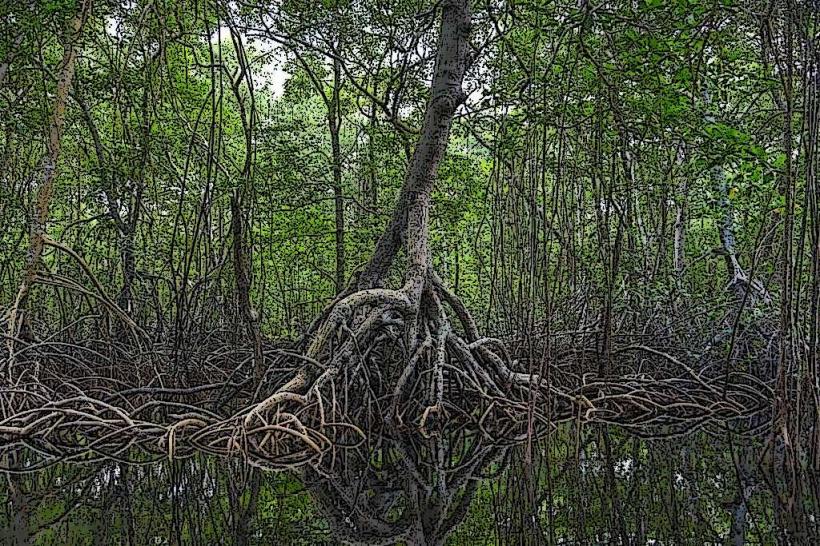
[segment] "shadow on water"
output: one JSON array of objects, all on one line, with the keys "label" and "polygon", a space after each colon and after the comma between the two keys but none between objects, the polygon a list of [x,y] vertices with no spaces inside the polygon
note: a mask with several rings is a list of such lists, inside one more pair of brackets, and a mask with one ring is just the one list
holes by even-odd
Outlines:
[{"label": "shadow on water", "polygon": [[[567,423],[540,441],[515,447],[485,446],[467,434],[444,443],[432,437],[382,438],[374,459],[341,458],[316,469],[291,473],[263,473],[236,462],[200,455],[181,460],[124,465],[115,461],[86,466],[59,464],[3,482],[2,544],[335,544],[341,541],[363,544],[764,544],[780,543],[809,544],[820,534],[817,523],[818,509],[808,496],[786,513],[776,497],[769,467],[778,450],[766,448],[765,441],[727,432],[721,435],[705,431],[669,439],[642,439],[611,426]],[[787,517],[804,517],[807,531],[803,536],[785,536],[781,530]],[[12,514],[12,504],[26,508]]]}]

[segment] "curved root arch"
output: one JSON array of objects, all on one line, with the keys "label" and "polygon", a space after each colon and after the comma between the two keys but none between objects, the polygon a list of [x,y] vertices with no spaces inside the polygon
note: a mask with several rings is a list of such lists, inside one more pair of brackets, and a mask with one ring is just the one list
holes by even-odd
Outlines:
[{"label": "curved root arch", "polygon": [[[355,292],[333,305],[325,320],[316,327],[302,360],[306,362],[294,378],[251,410],[245,418],[245,427],[281,410],[282,402],[304,404],[313,402],[320,411],[315,425],[321,427],[342,415],[350,417],[353,423],[371,429],[415,427],[426,435],[433,434],[443,422],[471,424],[494,439],[514,440],[526,434],[527,409],[536,377],[511,371],[509,356],[502,342],[489,338],[480,338],[472,317],[457,297],[447,289],[431,269],[421,279],[411,280],[400,290],[372,289]],[[422,290],[412,289],[419,283]]]}]

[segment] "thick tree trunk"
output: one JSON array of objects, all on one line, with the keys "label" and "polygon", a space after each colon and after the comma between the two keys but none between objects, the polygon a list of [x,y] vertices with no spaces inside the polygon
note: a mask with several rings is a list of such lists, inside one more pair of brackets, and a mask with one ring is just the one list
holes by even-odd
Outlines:
[{"label": "thick tree trunk", "polygon": [[410,298],[418,302],[429,260],[428,243],[428,225],[431,196],[439,163],[446,150],[453,118],[457,108],[466,98],[462,86],[469,59],[469,38],[471,27],[471,14],[468,0],[445,0],[442,4],[442,13],[436,60],[429,98],[426,107],[423,125],[389,223],[378,241],[373,255],[364,269],[323,313],[314,320],[300,344],[305,348],[339,303],[355,292],[383,286],[395,257],[405,244],[408,256],[408,277],[416,280]]},{"label": "thick tree trunk", "polygon": [[469,37],[471,26],[471,16],[468,0],[447,0],[442,3],[442,19],[434,74],[421,132],[417,145],[413,154],[389,224],[378,242],[373,256],[359,279],[358,288],[363,289],[377,287],[383,284],[393,260],[403,244],[407,244],[408,260],[411,269],[426,268],[429,259],[427,242],[428,236],[428,221],[431,196],[439,163],[446,150],[453,117],[456,109],[466,98],[462,85],[469,59]]},{"label": "thick tree trunk", "polygon": [[[370,395],[390,401],[390,407],[379,414],[362,415],[357,425],[369,431],[372,418],[389,427],[397,427],[401,418],[417,420],[416,426],[425,434],[436,429],[445,388],[443,367],[449,350],[457,358],[469,360],[464,366],[481,366],[464,341],[454,335],[442,303],[446,299],[475,341],[474,324],[465,309],[443,286],[431,268],[428,240],[431,196],[438,166],[446,150],[454,113],[465,97],[462,85],[468,62],[468,43],[471,19],[468,0],[443,0],[435,68],[422,129],[390,221],[376,248],[375,253],[358,280],[354,280],[313,325],[302,349],[307,358],[323,363],[321,367],[303,367],[290,381],[256,407],[245,419],[246,428],[256,421],[255,415],[272,411],[281,403],[324,396],[328,408],[339,402],[335,399],[344,391],[344,408],[350,403],[362,408],[370,407]],[[362,474],[333,470],[330,476],[307,480],[337,538],[348,544],[386,544],[398,541],[422,545],[442,545],[447,532],[466,512],[453,504],[456,496],[468,484],[445,480],[446,462],[436,457],[436,471],[429,476],[419,468],[407,447],[399,441],[379,448],[386,454],[405,453],[396,463],[408,469],[408,480],[395,482],[364,468]],[[348,366],[364,346],[366,353],[379,351],[384,342],[402,353],[395,363],[376,362],[370,357],[361,364],[394,369],[382,379],[376,393],[351,385],[351,375],[361,374]],[[403,246],[407,256],[406,284],[399,290],[383,289],[392,263]],[[394,324],[403,329],[410,344],[404,349],[380,336],[386,316],[396,314]],[[405,499],[399,521],[391,522],[390,511],[397,499],[381,496],[394,491]],[[443,439],[430,437],[437,448],[429,448],[443,457]],[[345,369],[345,386],[327,387]],[[484,368],[476,371],[497,389]],[[372,490],[373,495],[358,493]]]},{"label": "thick tree trunk", "polygon": [[[234,190],[230,202],[232,244],[236,297],[238,310],[253,345],[253,379],[256,386],[263,381],[265,372],[259,312],[253,306],[251,291],[253,277],[252,258],[252,248],[247,233],[251,215],[245,206],[251,193],[253,173],[253,162],[255,149],[254,134],[256,116],[252,77],[246,58],[241,36],[232,26],[230,30],[237,59],[241,69],[236,79],[232,81],[231,87],[238,104],[242,123],[245,143],[245,155],[242,173],[242,185]],[[262,477],[260,469],[250,468],[246,480],[241,484],[248,493],[247,503],[243,504],[243,495],[230,495],[232,531],[237,545],[250,544],[253,519],[256,516]],[[245,81],[250,98],[249,108],[239,86]]]}]

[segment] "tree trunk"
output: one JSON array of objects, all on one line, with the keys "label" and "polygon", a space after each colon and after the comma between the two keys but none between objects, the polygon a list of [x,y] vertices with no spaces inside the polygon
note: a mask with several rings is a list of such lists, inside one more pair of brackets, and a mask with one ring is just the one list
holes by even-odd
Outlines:
[{"label": "tree trunk", "polygon": [[[8,345],[9,357],[5,376],[10,383],[14,380],[13,373],[15,354],[15,337],[26,338],[30,335],[26,310],[29,295],[36,278],[39,261],[45,244],[46,230],[50,204],[54,189],[54,183],[57,177],[57,167],[68,96],[72,84],[79,43],[84,25],[91,10],[92,0],[84,0],[76,14],[70,21],[59,72],[53,111],[49,128],[46,153],[43,162],[43,178],[36,196],[34,206],[34,214],[30,224],[29,246],[23,271],[23,277],[9,317],[8,330]],[[24,482],[19,476],[9,475],[10,504],[13,519],[12,531],[14,543],[22,546],[30,543],[28,498],[22,488]],[[11,454],[12,459],[20,454]],[[15,466],[12,460],[10,466]]]},{"label": "tree trunk", "polygon": [[237,307],[253,344],[254,379],[257,384],[261,381],[264,371],[263,366],[262,341],[259,326],[259,316],[252,304],[250,296],[251,282],[250,256],[247,251],[245,241],[244,216],[242,211],[240,190],[236,190],[231,197],[230,205],[231,211],[231,225],[233,241],[233,262],[236,286]]},{"label": "tree trunk", "polygon": [[468,0],[445,0],[442,4],[442,13],[435,67],[422,128],[390,220],[378,241],[373,255],[360,275],[353,278],[345,290],[312,323],[299,344],[304,348],[326,321],[338,303],[355,292],[383,286],[395,257],[405,243],[408,256],[408,277],[416,279],[415,287],[410,295],[414,302],[418,301],[429,259],[428,246],[428,224],[432,190],[435,182],[438,165],[446,150],[453,118],[457,107],[467,98],[462,86],[469,59],[469,38],[471,27],[471,14]]},{"label": "tree trunk", "polygon": [[[723,255],[727,266],[729,277],[728,289],[732,291],[737,301],[744,302],[748,293],[750,298],[749,302],[752,306],[758,298],[763,302],[767,304],[771,302],[771,297],[761,282],[755,279],[750,279],[738,260],[735,243],[734,208],[731,201],[730,190],[727,182],[725,170],[721,164],[715,164],[710,171],[710,181],[714,190],[718,196],[718,206],[720,213],[720,219],[718,223],[718,233],[721,244],[719,253]],[[711,96],[707,89],[704,93],[704,101],[708,110],[711,106]],[[705,117],[705,123],[715,123],[715,117],[710,112]]]},{"label": "tree trunk", "polygon": [[84,25],[91,10],[92,0],[84,0],[79,10],[69,23],[69,34],[64,45],[64,50],[59,73],[53,111],[48,134],[47,149],[43,162],[43,179],[38,189],[34,205],[34,214],[30,224],[29,248],[26,257],[22,280],[10,316],[8,329],[10,358],[7,373],[10,380],[14,353],[14,338],[18,336],[27,337],[28,319],[25,314],[29,294],[36,277],[38,265],[44,246],[50,204],[54,190],[61,145],[61,138],[65,117],[68,95],[72,84],[79,43]]},{"label": "tree trunk", "polygon": [[376,175],[375,160],[375,148],[374,144],[376,129],[376,107],[375,102],[371,102],[369,119],[370,129],[370,133],[368,141],[368,157],[367,180],[367,194],[369,197],[370,205],[375,211],[378,207],[378,180]]},{"label": "tree trunk", "polygon": [[[473,357],[465,342],[454,334],[441,301],[447,301],[468,332],[470,341],[477,339],[475,324],[459,300],[447,291],[431,267],[428,239],[431,196],[438,166],[446,149],[454,113],[465,97],[462,85],[467,66],[471,17],[468,0],[444,0],[434,73],[422,128],[391,218],[366,268],[315,321],[303,340],[305,357],[322,363],[321,367],[303,365],[292,379],[253,409],[244,420],[247,428],[260,413],[276,411],[281,401],[301,400],[320,392],[330,401],[343,391],[346,402],[361,408],[371,407],[371,396],[391,402],[379,415],[369,413],[356,425],[370,431],[372,418],[389,427],[398,426],[396,416],[412,414],[423,434],[437,430],[443,409],[444,377],[443,367],[449,351],[454,359],[468,359],[477,366],[491,366],[484,361],[484,347]],[[328,470],[329,475],[306,480],[313,496],[318,501],[336,537],[347,544],[385,544],[403,540],[409,544],[443,545],[445,530],[465,512],[450,506],[458,490],[474,482],[454,483],[444,480],[443,439],[431,436],[437,471],[426,477],[400,440],[375,449],[405,453],[400,462],[408,468],[408,480],[397,483],[362,468],[362,472]],[[378,348],[386,342],[379,334],[384,317],[394,314],[410,344],[394,364],[364,360],[362,364],[395,367],[373,393],[348,375],[349,365],[361,347]],[[400,290],[380,289],[386,282],[391,264],[403,246],[407,256],[406,282]],[[406,499],[406,505],[395,504],[396,499],[381,501],[382,495],[395,491]],[[388,512],[396,506],[404,506],[398,522]],[[498,393],[498,387],[483,368],[479,372]],[[398,408],[406,399],[409,408]]]},{"label": "tree trunk", "polygon": [[[103,193],[106,199],[108,210],[108,215],[114,223],[119,235],[118,245],[120,254],[123,278],[122,285],[117,300],[117,304],[120,308],[129,313],[134,313],[133,298],[133,285],[136,278],[135,237],[142,197],[142,186],[137,190],[132,201],[129,214],[124,219],[119,208],[123,205],[118,197],[115,173],[108,173],[107,180],[103,180]],[[106,167],[112,160],[103,149],[102,140],[88,105],[79,93],[75,93],[74,97],[80,108],[93,142],[99,170],[105,173]],[[147,160],[147,152],[148,130],[143,133],[143,142],[145,149],[142,159],[142,166]],[[147,112],[147,102],[142,113]]]},{"label": "tree trunk", "polygon": [[24,40],[24,33],[20,32],[15,38],[15,39],[8,57],[0,65],[0,88],[4,83],[10,66],[17,54]]},{"label": "tree trunk", "polygon": [[[676,213],[674,227],[674,237],[673,266],[677,278],[681,278],[685,268],[685,249],[687,214],[687,207],[689,188],[688,181],[684,173],[684,178],[679,187],[679,194],[675,200]],[[678,158],[678,164],[683,165],[685,158],[685,152],[679,149]]]},{"label": "tree trunk", "polygon": [[[237,306],[248,335],[253,343],[253,374],[254,384],[259,385],[263,381],[265,372],[261,330],[260,326],[261,318],[259,312],[254,308],[251,298],[252,276],[252,251],[246,228],[249,224],[250,212],[246,213],[245,204],[251,192],[253,175],[253,162],[255,150],[254,135],[256,112],[252,77],[246,58],[241,36],[234,27],[230,27],[234,50],[241,69],[236,79],[231,82],[231,87],[238,104],[242,123],[245,143],[245,155],[242,173],[242,185],[234,190],[230,202],[233,261]],[[241,483],[249,492],[247,504],[242,505],[243,494],[231,495],[232,527],[236,544],[243,545],[250,543],[253,518],[256,516],[262,477],[259,468],[250,468],[246,479]],[[246,100],[239,87],[244,79],[250,98],[250,104],[246,106]]]},{"label": "tree trunk", "polygon": [[342,165],[340,141],[341,115],[339,97],[341,83],[340,64],[338,59],[333,60],[333,81],[332,96],[328,108],[328,122],[331,140],[334,202],[335,216],[335,245],[336,254],[335,277],[335,290],[337,294],[341,293],[345,287],[346,276],[345,271],[345,234],[344,211],[344,196],[342,182]]},{"label": "tree trunk", "polygon": [[442,18],[435,69],[421,133],[412,157],[389,224],[377,244],[372,258],[360,277],[358,284],[359,289],[378,287],[383,284],[392,263],[401,246],[406,243],[410,269],[426,268],[429,259],[427,242],[429,211],[432,191],[439,163],[446,150],[455,109],[467,98],[461,86],[469,60],[469,37],[471,25],[470,3],[466,0],[447,0],[442,3]]}]

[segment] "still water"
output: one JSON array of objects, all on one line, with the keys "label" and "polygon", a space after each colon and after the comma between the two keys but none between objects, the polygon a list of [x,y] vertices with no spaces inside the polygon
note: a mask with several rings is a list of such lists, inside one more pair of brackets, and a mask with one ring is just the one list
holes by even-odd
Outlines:
[{"label": "still water", "polygon": [[[439,544],[626,544],[643,545],[706,544],[815,544],[819,536],[818,473],[805,464],[798,498],[783,491],[778,472],[778,449],[763,438],[748,439],[727,431],[698,431],[686,436],[667,439],[641,439],[609,426],[585,426],[578,429],[571,422],[540,441],[506,450],[493,463],[466,478],[461,496],[466,510],[447,519],[451,528],[441,529]],[[324,489],[324,504],[316,502],[317,476],[262,472],[236,461],[195,456],[187,459],[146,461],[142,464],[125,464],[115,461],[90,464],[58,464],[30,474],[4,476],[0,490],[4,508],[0,520],[0,544],[193,544],[337,544],[341,535],[328,518],[328,498]],[[409,506],[399,487],[384,512],[384,524],[401,521]],[[363,479],[357,495],[381,495]],[[336,521],[353,521],[343,514],[332,514]],[[361,535],[362,544],[377,542],[375,538]]]}]

